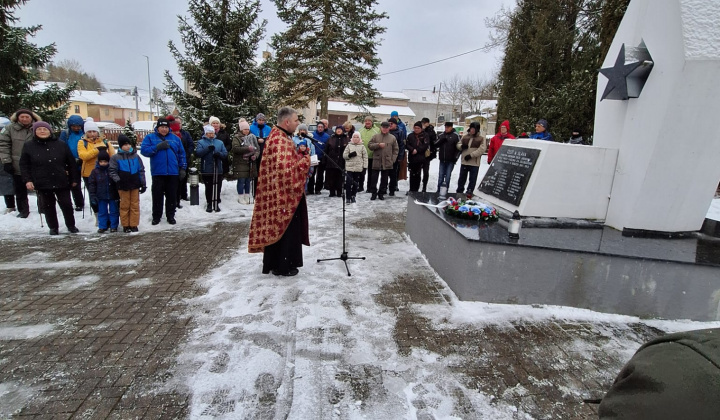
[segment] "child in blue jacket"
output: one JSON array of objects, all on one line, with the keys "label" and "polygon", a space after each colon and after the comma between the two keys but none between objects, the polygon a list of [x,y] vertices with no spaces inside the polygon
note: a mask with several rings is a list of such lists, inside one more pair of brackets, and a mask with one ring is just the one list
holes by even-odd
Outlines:
[{"label": "child in blue jacket", "polygon": [[98,233],[105,233],[109,228],[111,232],[116,232],[119,224],[119,212],[118,203],[119,197],[116,187],[109,174],[109,167],[110,157],[106,150],[101,150],[98,154],[96,167],[92,171],[88,179],[88,188],[90,196],[91,208],[96,209],[98,224]]}]

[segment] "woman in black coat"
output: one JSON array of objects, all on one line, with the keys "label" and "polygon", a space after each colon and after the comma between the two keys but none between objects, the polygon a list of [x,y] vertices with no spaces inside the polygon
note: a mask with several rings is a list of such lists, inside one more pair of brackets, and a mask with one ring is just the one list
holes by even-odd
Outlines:
[{"label": "woman in black coat", "polygon": [[32,124],[33,139],[24,144],[20,160],[21,176],[28,190],[37,192],[39,211],[45,214],[46,221],[50,231],[50,235],[57,235],[59,226],[55,204],[59,203],[67,228],[70,233],[77,233],[78,230],[75,225],[74,212],[71,200],[70,188],[76,186],[79,182],[79,174],[75,159],[67,144],[59,141],[53,136],[50,125],[42,121]]},{"label": "woman in black coat", "polygon": [[324,149],[323,161],[325,162],[325,189],[330,190],[330,197],[342,197],[342,192],[344,185],[342,174],[345,162],[343,158],[343,152],[349,141],[342,126],[338,125],[335,129],[335,133],[328,139]]}]

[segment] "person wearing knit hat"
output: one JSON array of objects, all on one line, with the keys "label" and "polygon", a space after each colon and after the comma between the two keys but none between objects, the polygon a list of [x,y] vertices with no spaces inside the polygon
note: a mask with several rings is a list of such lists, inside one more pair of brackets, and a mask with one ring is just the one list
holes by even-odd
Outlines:
[{"label": "person wearing knit hat", "polygon": [[[230,150],[232,142],[230,135],[226,130],[226,126],[222,124],[219,118],[214,116],[209,117],[209,124],[213,126],[215,130],[215,137],[222,142],[226,150]],[[229,163],[227,155],[222,159],[223,173],[223,177],[228,177],[229,169]]]},{"label": "person wearing knit hat", "polygon": [[[192,137],[188,131],[183,129],[182,125],[183,121],[181,117],[170,114],[164,118],[168,120],[171,132],[177,136],[181,141],[185,152],[187,162],[193,161],[192,160],[191,156],[195,148],[195,143]],[[179,178],[176,204],[177,202],[177,208],[182,208],[181,201],[188,201],[188,190],[187,186],[188,182],[188,176],[186,172],[185,178]]]},{"label": "person wearing knit hat", "polygon": [[20,164],[20,158],[24,144],[29,141],[33,136],[31,127],[34,122],[42,120],[36,113],[24,108],[20,108],[10,118],[11,123],[2,130],[0,130],[0,161],[2,162],[4,171],[13,177],[14,189],[14,195],[8,195],[4,196],[6,207],[6,212],[10,212],[15,211],[17,203],[18,218],[27,218],[29,214],[29,203],[27,189],[21,177]]},{"label": "person wearing knit hat", "polygon": [[404,123],[399,116],[399,115],[398,111],[392,111],[391,114],[391,118],[396,118],[398,127],[403,134],[404,137],[406,138],[408,134],[407,131],[407,127]]},{"label": "person wearing knit hat", "polygon": [[119,201],[119,218],[125,233],[138,232],[138,228],[140,217],[140,208],[139,195],[146,191],[146,183],[144,166],[142,160],[138,155],[129,138],[123,134],[119,134],[118,140],[119,152],[111,157],[108,172],[118,191]]},{"label": "person wearing knit hat", "polygon": [[258,160],[260,152],[260,148],[256,136],[252,134],[250,126],[245,119],[239,119],[239,131],[233,138],[230,153],[232,153],[233,158],[232,162],[233,174],[237,180],[236,189],[238,196],[238,203],[245,205],[250,204],[255,192],[254,188],[258,173]]},{"label": "person wearing knit hat", "polygon": [[399,149],[399,152],[396,163],[394,165],[394,169],[390,174],[389,195],[394,196],[395,192],[399,190],[398,185],[398,181],[407,179],[407,163],[405,155],[406,141],[407,136],[403,129],[399,125],[399,119],[394,117],[389,118],[390,128],[390,134],[396,137]]},{"label": "person wearing knit hat", "polygon": [[26,189],[37,193],[39,210],[44,215],[51,235],[57,235],[59,226],[57,217],[56,202],[60,206],[68,232],[75,233],[79,232],[75,225],[74,212],[71,199],[70,188],[79,182],[78,171],[74,157],[66,144],[57,140],[52,133],[50,125],[42,121],[37,121],[32,126],[32,138],[24,144],[20,158],[20,166],[22,177],[22,181]]},{"label": "person wearing knit hat", "polygon": [[[84,121],[82,116],[76,114],[69,117],[66,124],[67,128],[60,133],[59,140],[66,143],[69,147],[78,164],[78,168],[80,168],[82,164],[77,151],[78,142],[84,135]],[[72,197],[75,204],[75,211],[83,211],[85,201],[83,195],[82,186],[80,182],[77,186],[71,189]]]},{"label": "person wearing knit hat", "polygon": [[200,170],[205,188],[205,195],[207,203],[206,212],[220,212],[219,199],[221,195],[222,185],[222,175],[224,171],[223,166],[227,160],[227,150],[221,140],[216,138],[214,130],[208,130],[205,134],[198,142],[195,151],[195,155],[201,159]]},{"label": "person wearing knit hat", "polygon": [[546,141],[554,141],[553,137],[548,131],[548,122],[544,119],[540,119],[535,125],[535,130],[536,132],[529,136],[532,139],[536,139]]},{"label": "person wearing knit hat", "polygon": [[[250,133],[254,135],[258,144],[259,149],[256,161],[256,167],[260,167],[262,160],[262,155],[264,150],[266,139],[270,136],[271,128],[266,122],[266,116],[262,113],[258,113],[250,127]],[[257,177],[254,177],[252,183],[253,195],[257,188]]]},{"label": "person wearing knit hat", "polygon": [[98,225],[98,233],[105,233],[109,229],[111,233],[117,232],[119,224],[119,210],[118,203],[119,197],[116,185],[113,181],[109,171],[109,166],[111,158],[106,150],[98,151],[96,167],[92,170],[88,180],[87,186],[90,198],[91,207],[93,207],[97,215]]},{"label": "person wearing knit hat", "polygon": [[302,123],[297,126],[298,133],[292,138],[300,152],[300,145],[305,144],[307,152],[311,158],[311,166],[308,172],[308,178],[305,184],[305,191],[306,195],[310,195],[314,194],[314,176],[315,170],[318,164],[318,158],[316,152],[315,146],[310,139],[313,139],[313,135],[309,133],[309,129],[307,124]]},{"label": "person wearing knit hat", "polygon": [[343,186],[344,182],[343,178],[342,169],[344,166],[343,153],[349,141],[342,124],[335,127],[335,132],[329,139],[325,145],[323,155],[323,159],[325,159],[325,180],[324,187],[330,191],[329,197],[342,197]]},{"label": "person wearing knit hat", "polygon": [[457,144],[460,140],[456,132],[452,121],[446,121],[444,125],[444,132],[439,135],[437,139],[437,151],[439,163],[439,167],[437,191],[439,191],[443,183],[449,191],[452,172],[460,154],[457,149]]},{"label": "person wearing knit hat", "polygon": [[88,117],[84,125],[85,135],[77,142],[78,156],[82,160],[81,175],[86,184],[91,172],[96,167],[98,153],[103,150],[107,151],[110,156],[115,155],[115,150],[111,143],[110,143],[100,135],[99,128],[92,118]]}]

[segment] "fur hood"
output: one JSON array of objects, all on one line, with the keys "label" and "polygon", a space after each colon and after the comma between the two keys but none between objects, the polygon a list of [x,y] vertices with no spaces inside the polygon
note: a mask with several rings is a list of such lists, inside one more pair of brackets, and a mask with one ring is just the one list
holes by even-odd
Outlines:
[{"label": "fur hood", "polygon": [[[42,119],[37,113],[30,111],[30,113],[35,122],[42,121]],[[18,114],[16,110],[15,114],[14,112],[10,118],[10,120],[11,122],[16,123],[18,122]]]}]

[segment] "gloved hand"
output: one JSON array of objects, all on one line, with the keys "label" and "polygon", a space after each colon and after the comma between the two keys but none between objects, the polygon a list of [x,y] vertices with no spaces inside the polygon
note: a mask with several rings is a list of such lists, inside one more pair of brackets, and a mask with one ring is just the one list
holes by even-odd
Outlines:
[{"label": "gloved hand", "polygon": [[466,161],[470,161],[472,158],[473,157],[469,154],[465,156],[464,159]]},{"label": "gloved hand", "polygon": [[180,179],[184,179],[186,174],[186,173],[185,169],[180,168],[179,171],[179,177]]},{"label": "gloved hand", "polygon": [[222,157],[222,154],[219,152],[215,152],[213,155],[214,158],[218,159]]},{"label": "gloved hand", "polygon": [[208,149],[210,152],[214,152],[215,148],[215,146],[214,145],[210,145],[209,147],[208,145]]},{"label": "gloved hand", "polygon": [[78,159],[80,158],[76,159],[76,164],[77,166],[81,166],[83,163],[82,159]]},{"label": "gloved hand", "polygon": [[165,140],[161,141],[156,147],[156,149],[157,151],[169,149],[169,143]]},{"label": "gloved hand", "polygon": [[248,147],[250,152],[254,152],[255,150],[254,146],[250,145]]},{"label": "gloved hand", "polygon": [[6,163],[3,165],[3,169],[6,173],[11,175],[14,174],[14,168],[12,162],[8,162],[10,163]]},{"label": "gloved hand", "polygon": [[144,185],[139,188],[139,193],[142,194],[146,192],[147,191],[147,187]]},{"label": "gloved hand", "polygon": [[464,144],[461,146],[462,150],[467,150],[469,147],[469,145],[465,144]]},{"label": "gloved hand", "polygon": [[251,158],[252,161],[255,161],[256,160],[256,156],[254,154]]},{"label": "gloved hand", "polygon": [[353,151],[354,152],[350,152],[348,156],[350,157],[348,158],[353,158],[357,156],[357,152]]},{"label": "gloved hand", "polygon": [[98,212],[98,201],[96,197],[91,197],[90,200],[90,206],[92,210],[96,213]]}]

